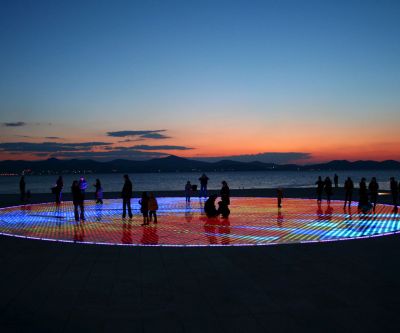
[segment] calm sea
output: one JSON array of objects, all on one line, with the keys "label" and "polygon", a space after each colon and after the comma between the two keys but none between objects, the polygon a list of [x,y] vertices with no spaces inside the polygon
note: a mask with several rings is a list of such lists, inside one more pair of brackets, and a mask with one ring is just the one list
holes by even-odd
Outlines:
[{"label": "calm sea", "polygon": [[[318,176],[324,177],[329,176],[333,180],[334,172],[300,171],[288,171],[282,172],[276,171],[270,172],[259,171],[255,172],[211,172],[207,174],[210,179],[208,189],[219,189],[221,186],[221,181],[226,179],[231,189],[244,189],[288,187],[313,187]],[[192,184],[199,184],[198,178],[201,174],[193,173],[132,173],[130,176],[135,191],[182,190],[189,179]],[[339,183],[342,184],[347,176],[351,176],[356,185],[363,176],[369,181],[371,177],[375,176],[380,184],[381,189],[389,189],[389,178],[393,176],[400,180],[400,170],[386,171],[366,170],[364,171],[338,171]],[[92,185],[98,177],[101,181],[105,192],[116,192],[121,190],[123,183],[123,174],[89,174],[84,176],[89,184],[88,192],[94,192],[94,188]],[[52,186],[54,186],[57,176],[26,176],[26,189],[34,193],[49,193]],[[0,176],[0,194],[19,193],[19,176]],[[69,192],[72,181],[80,177],[77,175],[64,175],[64,192]]]}]

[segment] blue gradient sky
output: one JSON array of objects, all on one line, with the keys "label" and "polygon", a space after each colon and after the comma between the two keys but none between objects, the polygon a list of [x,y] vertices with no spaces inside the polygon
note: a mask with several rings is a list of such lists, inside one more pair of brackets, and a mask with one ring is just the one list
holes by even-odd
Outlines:
[{"label": "blue gradient sky", "polygon": [[[0,14],[0,122],[24,121],[27,125],[18,127],[2,126],[1,142],[31,141],[40,142],[42,136],[59,136],[66,142],[109,141],[106,132],[128,130],[168,130],[168,137],[160,144],[183,145],[194,148],[178,154],[185,156],[216,156],[270,152],[302,152],[312,154],[314,161],[338,158],[400,158],[398,129],[400,124],[400,2],[396,1],[1,1]],[[27,140],[17,139],[19,135],[32,136]],[[159,145],[150,139],[140,143]]]}]

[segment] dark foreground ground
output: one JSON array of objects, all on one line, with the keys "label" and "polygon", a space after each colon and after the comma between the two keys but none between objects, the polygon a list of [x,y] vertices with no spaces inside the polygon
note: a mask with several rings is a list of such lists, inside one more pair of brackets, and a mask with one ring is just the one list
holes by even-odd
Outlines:
[{"label": "dark foreground ground", "polygon": [[304,331],[327,332],[400,332],[400,235],[351,241],[259,247],[175,248],[102,246],[60,243],[0,237],[0,332],[300,332]]}]

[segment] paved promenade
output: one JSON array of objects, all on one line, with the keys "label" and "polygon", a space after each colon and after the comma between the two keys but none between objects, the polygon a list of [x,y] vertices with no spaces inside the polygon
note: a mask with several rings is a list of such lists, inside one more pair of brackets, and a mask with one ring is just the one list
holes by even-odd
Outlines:
[{"label": "paved promenade", "polygon": [[258,247],[155,248],[82,245],[0,237],[0,332],[293,332],[297,331],[334,332],[398,332],[400,301],[400,235],[350,241]]}]

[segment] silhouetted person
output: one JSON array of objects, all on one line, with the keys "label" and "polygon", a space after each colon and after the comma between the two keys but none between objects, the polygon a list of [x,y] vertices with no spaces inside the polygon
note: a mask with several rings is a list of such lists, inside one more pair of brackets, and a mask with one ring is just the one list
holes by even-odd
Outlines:
[{"label": "silhouetted person", "polygon": [[60,204],[61,203],[61,199],[63,186],[63,181],[62,176],[58,176],[60,177],[57,179],[55,187],[53,187],[54,192],[55,196],[55,200],[56,204]]},{"label": "silhouetted person", "polygon": [[189,203],[191,198],[192,189],[192,185],[191,185],[190,181],[187,181],[186,185],[185,186],[185,194],[186,202]]},{"label": "silhouetted person", "polygon": [[349,177],[348,177],[344,184],[345,194],[344,208],[345,206],[346,208],[346,204],[348,201],[348,207],[350,208],[352,200],[352,195],[354,187],[354,184],[351,178]]},{"label": "silhouetted person", "polygon": [[334,177],[334,184],[335,188],[338,188],[339,186],[339,178],[337,174],[335,172]]},{"label": "silhouetted person", "polygon": [[[71,189],[72,196],[74,208],[74,213],[75,221],[79,221],[79,219],[84,220],[85,220],[84,213],[84,195],[81,189],[80,188],[78,181],[74,180],[72,184]],[[78,206],[80,210],[80,215],[78,211],[78,210]]]},{"label": "silhouetted person", "polygon": [[326,177],[324,183],[325,186],[324,187],[327,198],[328,205],[330,203],[332,194],[333,192],[332,187],[332,183],[329,177]]},{"label": "silhouetted person", "polygon": [[126,216],[126,211],[128,208],[128,212],[129,218],[133,217],[131,209],[132,188],[132,183],[130,180],[128,175],[124,175],[124,184],[123,186],[121,195],[123,200],[123,213],[122,217],[125,218]]},{"label": "silhouetted person", "polygon": [[26,185],[24,176],[21,176],[21,178],[19,184],[20,194],[20,198],[21,202],[24,202],[26,198],[25,199],[26,195]]},{"label": "silhouetted person", "polygon": [[149,213],[149,219],[151,222],[154,216],[154,223],[157,224],[157,216],[158,204],[157,200],[155,197],[153,192],[150,192],[149,197],[148,205]]},{"label": "silhouetted person", "polygon": [[230,190],[228,185],[226,181],[222,181],[222,187],[220,191],[221,201],[225,203],[228,207],[230,204]]},{"label": "silhouetted person", "polygon": [[217,212],[219,216],[220,213],[223,218],[228,218],[230,214],[230,211],[228,205],[223,201],[219,201],[218,204],[218,208]]},{"label": "silhouetted person", "polygon": [[317,182],[315,183],[317,186],[316,192],[317,194],[317,201],[320,202],[322,201],[322,195],[325,183],[322,180],[321,176],[319,176]]},{"label": "silhouetted person", "polygon": [[95,195],[96,203],[99,204],[103,204],[103,187],[102,189],[101,183],[99,179],[96,179],[96,181],[94,185],[95,189]]},{"label": "silhouetted person", "polygon": [[148,207],[149,199],[146,192],[143,192],[142,195],[141,199],[139,200],[140,210],[143,216],[143,222],[142,226],[144,225],[148,225],[149,223],[148,213],[149,209]]},{"label": "silhouetted person", "polygon": [[390,189],[392,197],[393,207],[394,205],[395,210],[397,210],[398,204],[398,199],[399,187],[398,183],[393,176],[392,178],[391,176],[390,181]]},{"label": "silhouetted person", "polygon": [[364,213],[368,211],[370,206],[370,204],[368,200],[368,192],[366,183],[366,179],[363,177],[360,182],[359,185],[359,203],[358,208],[364,212]]},{"label": "silhouetted person", "polygon": [[281,188],[278,188],[277,191],[277,196],[278,208],[281,208],[282,207],[283,191]]},{"label": "silhouetted person", "polygon": [[199,196],[202,197],[206,198],[207,196],[207,187],[209,178],[203,173],[201,177],[199,178],[200,184],[200,191]]},{"label": "silhouetted person", "polygon": [[81,176],[79,182],[79,186],[85,198],[85,193],[88,186],[87,182],[83,176]]},{"label": "silhouetted person", "polygon": [[370,182],[368,188],[370,195],[370,200],[373,206],[373,207],[374,212],[376,207],[378,195],[379,185],[376,179],[376,177],[373,177]]},{"label": "silhouetted person", "polygon": [[218,196],[213,194],[207,199],[204,205],[204,211],[207,217],[211,218],[214,217],[218,216],[218,212],[215,206],[215,201],[217,197]]}]

